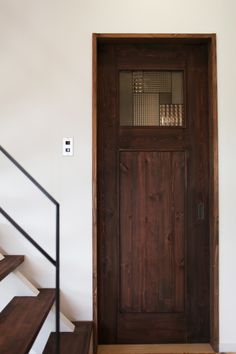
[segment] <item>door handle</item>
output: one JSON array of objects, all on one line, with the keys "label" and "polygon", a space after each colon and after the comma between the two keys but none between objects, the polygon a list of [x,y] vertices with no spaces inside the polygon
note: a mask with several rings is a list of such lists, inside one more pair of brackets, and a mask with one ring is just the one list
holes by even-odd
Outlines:
[{"label": "door handle", "polygon": [[198,220],[204,220],[205,218],[205,207],[203,202],[199,202],[197,208],[197,216]]}]

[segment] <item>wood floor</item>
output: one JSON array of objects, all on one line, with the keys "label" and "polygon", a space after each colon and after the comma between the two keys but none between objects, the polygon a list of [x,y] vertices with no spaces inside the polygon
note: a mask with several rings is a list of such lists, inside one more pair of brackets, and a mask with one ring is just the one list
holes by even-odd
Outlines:
[{"label": "wood floor", "polygon": [[212,347],[208,344],[169,344],[161,345],[155,344],[157,345],[98,345],[98,354],[172,354],[176,353],[183,354],[194,353],[203,354],[209,354],[214,353]]}]

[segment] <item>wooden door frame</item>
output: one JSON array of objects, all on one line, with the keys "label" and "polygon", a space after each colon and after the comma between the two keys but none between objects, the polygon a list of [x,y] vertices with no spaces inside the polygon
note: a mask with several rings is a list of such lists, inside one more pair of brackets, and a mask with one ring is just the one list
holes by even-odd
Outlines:
[{"label": "wooden door frame", "polygon": [[179,43],[184,42],[194,44],[206,43],[208,46],[208,61],[209,105],[209,146],[210,178],[209,182],[210,190],[210,205],[209,209],[210,215],[209,219],[210,241],[210,337],[210,343],[216,352],[219,348],[219,262],[218,241],[219,237],[218,218],[219,211],[218,200],[218,128],[217,105],[217,81],[216,58],[216,34],[120,34],[101,34],[93,33],[93,101],[92,105],[93,127],[92,167],[93,195],[93,268],[93,310],[94,332],[94,353],[97,352],[98,313],[97,288],[97,271],[98,267],[97,260],[97,169],[97,55],[99,44],[105,42],[112,43],[121,42],[136,43],[140,42],[145,43],[156,42]]}]

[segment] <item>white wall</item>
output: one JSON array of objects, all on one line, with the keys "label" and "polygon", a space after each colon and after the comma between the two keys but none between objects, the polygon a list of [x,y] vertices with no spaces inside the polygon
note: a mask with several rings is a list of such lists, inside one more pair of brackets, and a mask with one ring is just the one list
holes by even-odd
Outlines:
[{"label": "white wall", "polygon": [[[236,177],[236,170],[234,158],[236,146],[236,114],[235,95],[236,67],[235,63],[236,49],[235,32],[236,0],[144,0],[40,0],[0,0],[0,141],[62,204],[61,247],[62,267],[61,282],[63,297],[63,310],[73,319],[92,319],[92,294],[91,175],[92,128],[91,113],[91,95],[92,91],[91,70],[92,47],[91,38],[92,32],[105,32],[196,33],[217,32],[218,60],[219,128],[220,208],[220,334],[221,350],[236,350],[236,329],[235,325],[236,311],[236,259],[234,255],[236,247],[235,227]],[[61,153],[61,142],[63,136],[73,136],[75,143],[75,155],[71,158],[62,158]],[[28,228],[32,228],[38,219],[38,212],[31,211]],[[7,206],[13,211],[17,209],[14,200]],[[10,253],[11,244],[7,240],[4,244]],[[46,272],[44,281],[48,281]]]}]

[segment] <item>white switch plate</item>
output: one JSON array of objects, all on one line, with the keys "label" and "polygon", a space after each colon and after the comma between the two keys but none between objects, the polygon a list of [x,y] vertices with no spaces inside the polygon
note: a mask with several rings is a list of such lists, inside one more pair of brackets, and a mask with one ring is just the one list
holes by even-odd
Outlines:
[{"label": "white switch plate", "polygon": [[67,137],[69,138],[63,138],[63,150],[62,152],[63,156],[73,156],[73,138],[71,137]]}]

